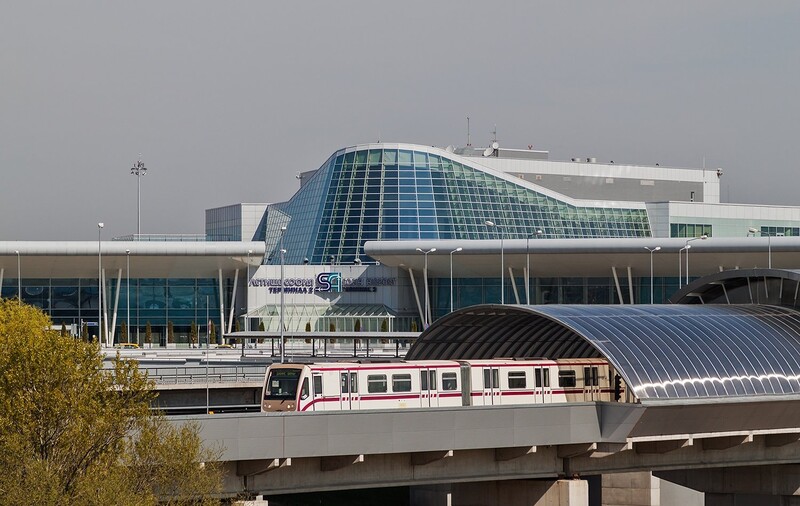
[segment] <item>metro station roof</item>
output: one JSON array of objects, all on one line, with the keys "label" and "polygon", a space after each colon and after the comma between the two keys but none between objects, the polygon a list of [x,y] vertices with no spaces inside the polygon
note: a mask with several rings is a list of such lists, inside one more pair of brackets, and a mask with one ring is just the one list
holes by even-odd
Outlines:
[{"label": "metro station roof", "polygon": [[469,359],[507,357],[534,357],[561,358],[606,357],[619,373],[639,400],[655,400],[719,398],[737,398],[761,395],[800,395],[800,312],[786,307],[754,305],[559,305],[534,306],[512,305],[479,305],[456,311],[436,321],[419,338],[409,351],[406,359]]}]

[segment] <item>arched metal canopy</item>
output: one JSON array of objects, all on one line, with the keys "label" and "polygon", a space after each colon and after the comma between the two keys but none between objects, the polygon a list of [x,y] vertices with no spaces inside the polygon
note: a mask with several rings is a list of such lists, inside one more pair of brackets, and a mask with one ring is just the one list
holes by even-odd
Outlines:
[{"label": "arched metal canopy", "polygon": [[685,304],[766,304],[797,308],[800,307],[800,271],[795,270],[755,268],[757,269],[739,269],[723,271],[699,278],[674,294],[670,299],[670,303]]},{"label": "arched metal canopy", "polygon": [[407,359],[465,359],[507,357],[543,357],[552,358],[605,357],[616,368],[639,399],[679,399],[800,394],[800,312],[785,307],[750,305],[567,305],[529,306],[511,305],[479,305],[457,311],[437,321],[422,333],[407,355]]}]

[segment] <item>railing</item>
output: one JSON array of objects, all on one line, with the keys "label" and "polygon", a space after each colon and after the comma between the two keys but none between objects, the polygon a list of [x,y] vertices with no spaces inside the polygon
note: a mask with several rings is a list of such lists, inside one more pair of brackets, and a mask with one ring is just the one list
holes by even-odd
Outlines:
[{"label": "railing", "polygon": [[216,384],[225,383],[259,382],[263,381],[267,365],[216,366],[187,366],[182,364],[174,366],[161,366],[144,368],[148,375],[157,385],[192,384],[203,384],[207,382]]}]

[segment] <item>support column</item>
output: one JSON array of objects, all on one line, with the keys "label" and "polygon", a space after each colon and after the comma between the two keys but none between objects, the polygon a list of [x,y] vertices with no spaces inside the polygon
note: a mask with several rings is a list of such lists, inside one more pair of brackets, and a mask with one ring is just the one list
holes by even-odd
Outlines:
[{"label": "support column", "polygon": [[428,506],[588,506],[588,481],[576,479],[574,480],[510,480],[458,483],[438,485],[414,486],[410,487],[410,504]]},{"label": "support column", "polygon": [[[418,309],[421,321],[425,322],[425,314],[423,311],[414,275],[413,270],[409,267],[408,271],[412,285],[413,290]],[[424,328],[424,322],[423,325]]]},{"label": "support column", "polygon": [[119,294],[120,294],[121,286],[122,269],[120,268],[118,271],[118,275],[117,280],[114,306],[112,319],[111,330],[111,342],[113,345],[115,334],[116,324],[118,312]]},{"label": "support column", "polygon": [[650,472],[632,472],[630,473],[611,473],[602,475],[602,505],[607,506],[660,506],[660,480],[652,476]]}]

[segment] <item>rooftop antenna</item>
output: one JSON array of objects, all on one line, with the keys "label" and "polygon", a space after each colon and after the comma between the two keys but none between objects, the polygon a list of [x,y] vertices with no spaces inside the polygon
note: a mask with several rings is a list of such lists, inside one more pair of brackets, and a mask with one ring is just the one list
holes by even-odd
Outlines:
[{"label": "rooftop antenna", "polygon": [[496,143],[497,141],[497,131],[496,124],[494,125],[493,136],[493,143]]},{"label": "rooftop antenna", "polygon": [[470,117],[468,116],[466,116],[467,124],[467,147],[471,147],[470,128]]}]

